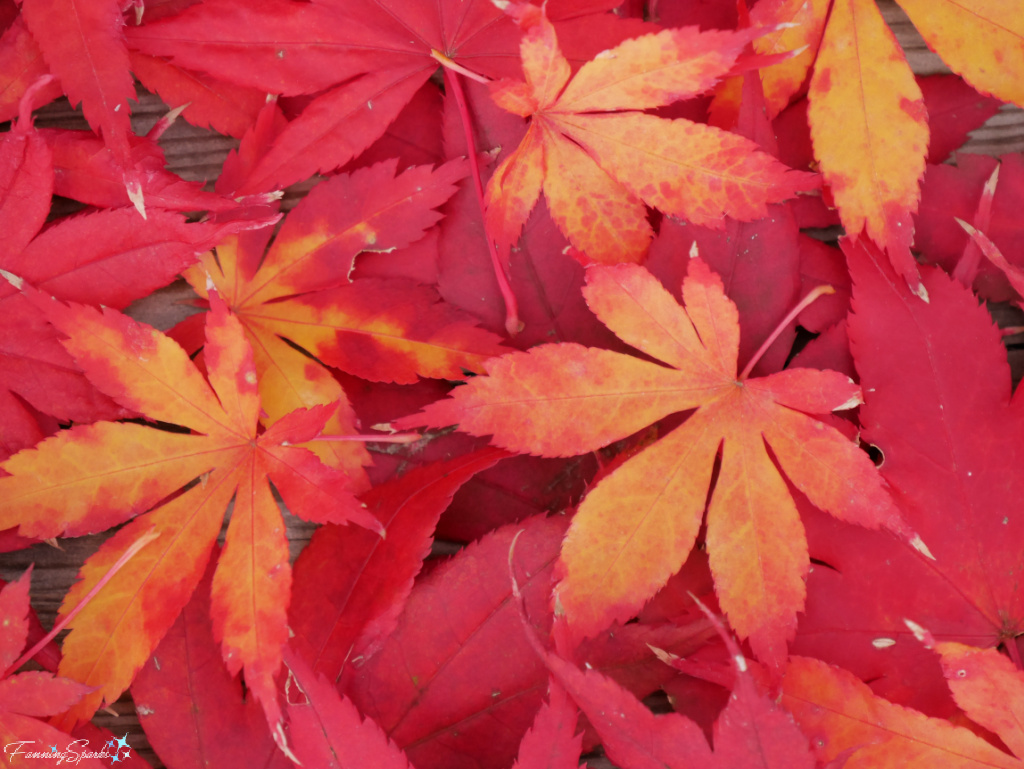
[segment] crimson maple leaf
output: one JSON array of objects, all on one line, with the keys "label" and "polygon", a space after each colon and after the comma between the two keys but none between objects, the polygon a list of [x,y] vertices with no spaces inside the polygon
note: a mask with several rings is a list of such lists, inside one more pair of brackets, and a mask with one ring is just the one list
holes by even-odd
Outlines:
[{"label": "crimson maple leaf", "polygon": [[[55,182],[52,154],[46,138],[34,129],[24,103],[21,119],[0,143],[0,229],[5,234],[0,246],[0,267],[61,299],[98,304],[120,309],[169,282],[225,231],[212,223],[187,223],[180,214],[153,208],[144,221],[131,208],[115,208],[59,219],[44,230]],[[82,423],[131,415],[87,382],[58,340],[57,332],[46,322],[44,315],[7,282],[0,283],[0,307],[6,323],[0,342],[0,455],[5,457],[40,440],[48,431],[47,422],[59,421]],[[95,140],[92,151],[101,149]]]},{"label": "crimson maple leaf", "polygon": [[[91,687],[69,678],[57,677],[46,671],[30,671],[14,674],[12,667],[19,658],[28,637],[29,588],[32,570],[31,566],[19,579],[8,583],[0,591],[0,733],[9,754],[12,747],[23,752],[38,750],[44,745],[66,745],[69,740],[68,735],[38,719],[59,713],[78,702],[91,691]],[[105,765],[97,759],[87,759],[86,765],[97,769]],[[7,760],[28,765],[28,759],[20,759],[15,755],[10,755]]]}]

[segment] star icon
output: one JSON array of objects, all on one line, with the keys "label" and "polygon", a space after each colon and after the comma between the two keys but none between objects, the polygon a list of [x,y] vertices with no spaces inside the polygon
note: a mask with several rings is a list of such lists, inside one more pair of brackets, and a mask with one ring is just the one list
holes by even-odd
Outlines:
[{"label": "star icon", "polygon": [[52,753],[54,753],[58,752],[57,747],[56,745],[52,745],[51,748],[50,747]]},{"label": "star icon", "polygon": [[117,749],[119,750],[122,748],[131,748],[127,740],[127,732],[124,737],[117,739]]}]

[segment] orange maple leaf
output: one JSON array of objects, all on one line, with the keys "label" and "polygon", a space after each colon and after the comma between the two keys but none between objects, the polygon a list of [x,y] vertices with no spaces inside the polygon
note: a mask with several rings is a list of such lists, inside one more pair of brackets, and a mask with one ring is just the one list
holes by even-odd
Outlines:
[{"label": "orange maple leaf", "polygon": [[521,51],[526,82],[505,80],[492,84],[491,95],[502,108],[532,120],[520,146],[501,163],[489,182],[486,197],[488,228],[503,251],[515,243],[542,190],[557,227],[591,260],[602,263],[639,262],[653,237],[644,203],[700,225],[721,226],[725,214],[744,222],[765,216],[768,205],[817,186],[816,176],[788,169],[745,138],[684,119],[669,120],[635,111],[660,107],[707,90],[732,69],[741,51],[761,30],[699,32],[695,27],[666,30],[629,40],[586,63],[570,81],[570,65],[560,51],[553,25],[540,13],[527,13]]},{"label": "orange maple leaf", "polygon": [[380,524],[352,495],[345,475],[322,464],[312,452],[294,445],[317,436],[333,409],[326,406],[295,412],[261,433],[258,428],[260,405],[253,355],[240,323],[213,292],[205,326],[208,382],[176,343],[154,329],[113,311],[59,303],[24,287],[55,326],[70,338],[63,343],[95,385],[120,403],[152,420],[190,428],[191,432],[159,430],[142,424],[101,422],[64,431],[8,459],[1,467],[10,475],[0,479],[0,527],[18,526],[23,534],[36,537],[74,536],[97,532],[134,518],[83,564],[80,581],[68,592],[60,613],[70,613],[140,534],[154,529],[160,536],[143,548],[70,623],[71,631],[64,643],[60,674],[97,687],[68,713],[67,723],[89,718],[102,701],[115,702],[169,628],[198,584],[230,503],[235,502],[212,588],[212,623],[232,674],[244,667],[247,684],[261,701],[272,729],[280,730],[281,714],[273,681],[288,632],[286,623],[291,578],[285,529],[270,483],[294,514],[317,522],[356,523],[379,530]]},{"label": "orange maple leaf", "polygon": [[810,84],[808,115],[814,149],[846,230],[851,236],[864,232],[886,251],[893,265],[912,289],[927,299],[910,247],[914,230],[912,216],[917,210],[920,198],[919,181],[924,173],[929,131],[922,93],[898,44],[873,0],[838,0],[833,5]]},{"label": "orange maple leaf", "polygon": [[[786,669],[781,703],[790,712],[809,739],[819,761],[824,764],[850,752],[843,765],[849,769],[901,769],[910,765],[962,769],[1002,767],[1006,769],[1019,769],[1024,762],[1004,752],[969,729],[892,703],[874,694],[869,686],[845,670],[811,658],[793,657]],[[998,735],[1019,734],[1019,727],[1003,708],[993,721],[979,722],[984,726],[1007,726]],[[1020,675],[1018,670],[1015,681],[976,681],[979,686],[1011,691],[1016,685],[1019,704]],[[1007,662],[999,668],[1013,672],[1013,665]],[[982,671],[971,670],[972,675]]]},{"label": "orange maple leaf", "polygon": [[[848,235],[866,234],[886,251],[894,267],[918,294],[927,299],[910,248],[914,238],[912,214],[917,211],[930,133],[923,99],[908,62],[873,0],[842,0],[807,3],[797,0],[768,0],[759,4],[750,15],[760,23],[778,26],[799,19],[803,25],[755,40],[754,47],[760,52],[774,51],[775,37],[790,47],[802,42],[812,47],[802,56],[762,71],[770,114],[775,115],[799,89],[812,62],[814,69],[808,92],[808,115],[816,157]],[[974,0],[965,3],[948,0],[897,0],[933,51],[978,91],[1024,106],[1024,16],[1016,0]]]},{"label": "orange maple leaf", "polygon": [[[904,619],[905,623],[919,641],[940,655],[943,674],[957,704],[968,718],[995,734],[1019,758],[1024,760],[1024,671],[1020,667],[1019,657],[1013,660],[993,648],[981,648],[951,641],[938,642],[929,631],[911,620]],[[1010,655],[1018,657],[1014,639],[1010,635],[1007,639],[1007,648]]]},{"label": "orange maple leaf", "polygon": [[913,540],[869,458],[835,429],[807,415],[851,407],[861,402],[859,388],[838,372],[796,369],[748,380],[749,367],[737,376],[739,331],[737,307],[725,296],[720,278],[695,257],[683,284],[684,310],[648,271],[633,265],[590,268],[585,293],[590,308],[619,338],[666,365],[615,352],[569,344],[544,345],[487,362],[487,377],[478,377],[419,414],[397,421],[400,426],[459,424],[460,430],[476,435],[493,435],[492,443],[507,449],[546,456],[566,456],[592,451],[627,436],[672,413],[698,409],[680,426],[622,464],[594,488],[581,503],[563,544],[557,595],[576,636],[592,636],[616,620],[626,621],[682,566],[700,528],[716,457],[721,449],[721,470],[708,507],[706,542],[719,601],[737,632],[748,638],[761,660],[781,666],[805,596],[804,578],[809,564],[805,534],[784,476],[821,508],[841,519],[872,528],[882,526]]}]

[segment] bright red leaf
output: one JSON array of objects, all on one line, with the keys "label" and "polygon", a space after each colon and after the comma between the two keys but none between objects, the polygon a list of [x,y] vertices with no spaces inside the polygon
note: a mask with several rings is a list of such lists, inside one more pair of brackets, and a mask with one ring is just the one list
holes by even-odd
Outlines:
[{"label": "bright red leaf", "polygon": [[394,628],[425,557],[429,554],[432,533],[440,516],[457,489],[476,473],[493,466],[508,454],[496,449],[486,449],[448,461],[412,470],[400,478],[377,486],[361,498],[368,511],[378,518],[388,535],[384,538],[360,528],[328,525],[318,530],[296,562],[289,625],[293,634],[292,647],[317,675],[323,674],[333,681],[361,666],[377,652]]},{"label": "bright red leaf", "polygon": [[853,312],[850,322],[851,345],[866,396],[861,415],[864,439],[881,451],[883,474],[909,524],[919,533],[934,555],[933,561],[892,538],[843,528],[826,522],[809,521],[812,555],[832,567],[815,568],[808,581],[808,603],[794,649],[842,665],[872,683],[877,693],[931,714],[948,715],[952,707],[936,664],[907,631],[902,619],[910,617],[941,639],[991,647],[1015,637],[1024,627],[1024,598],[1016,587],[1016,577],[1024,566],[1024,555],[1017,544],[1024,538],[1024,521],[1010,511],[1024,492],[1016,468],[1024,458],[1021,397],[1012,398],[1005,351],[989,316],[968,291],[934,268],[922,270],[922,280],[932,299],[927,305],[902,285],[877,249],[846,244],[854,285]]},{"label": "bright red leaf", "polygon": [[[5,763],[10,766],[29,767],[38,764],[39,755],[21,755],[46,753],[50,746],[64,758],[66,746],[73,741],[69,735],[38,719],[56,714],[73,705],[90,692],[90,687],[68,678],[58,677],[47,671],[28,671],[12,675],[11,667],[21,655],[28,635],[29,589],[31,574],[30,568],[16,581],[9,582],[0,591],[0,668],[0,738],[4,744]],[[92,769],[107,766],[99,758],[89,757],[77,764]]]},{"label": "bright red leaf", "polygon": [[81,103],[83,114],[97,133],[101,134],[122,171],[122,180],[132,204],[145,216],[144,200],[139,173],[131,162],[129,137],[131,133],[129,101],[136,98],[123,31],[122,5],[116,0],[28,0],[22,4],[23,17],[52,73],[58,77],[65,92],[74,105]]},{"label": "bright red leaf", "polygon": [[227,671],[210,622],[210,588],[216,563],[213,558],[191,599],[134,680],[131,690],[139,720],[151,745],[166,765],[178,768],[232,769],[241,762],[266,769],[285,769],[293,765],[278,749],[270,733],[261,707],[255,698],[244,698],[241,680]]}]

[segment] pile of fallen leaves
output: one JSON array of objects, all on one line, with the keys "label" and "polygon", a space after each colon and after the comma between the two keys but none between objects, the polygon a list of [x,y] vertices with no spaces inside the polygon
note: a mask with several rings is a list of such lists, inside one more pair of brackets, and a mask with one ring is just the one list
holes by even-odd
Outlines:
[{"label": "pile of fallen leaves", "polygon": [[[598,750],[619,767],[1019,767],[1024,765],[1024,472],[1024,396],[1013,393],[1002,336],[982,303],[1024,296],[1024,158],[952,154],[1004,101],[1024,106],[1024,16],[1015,0],[899,0],[921,35],[957,74],[916,79],[872,0],[649,1],[205,0],[0,0],[0,118],[13,121],[0,142],[0,547],[7,551],[62,537],[112,532],[67,594],[51,634],[31,620],[26,574],[0,591],[0,732],[7,761],[25,767],[93,740],[83,767],[142,760],[87,722],[129,688],[150,742],[167,767],[573,768]],[[211,188],[169,172],[157,139],[176,118],[240,139]],[[195,314],[162,332],[121,312],[181,275],[195,291]],[[175,109],[145,137],[131,132],[133,76]],[[94,132],[34,128],[32,111],[63,94],[80,107]],[[293,565],[287,556],[287,516],[322,524]],[[281,213],[282,188],[321,177],[293,211]],[[428,559],[435,538],[466,545],[447,560]],[[75,215],[49,218],[55,195],[81,204]],[[837,246],[806,234],[843,231]]]}]

